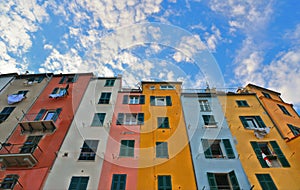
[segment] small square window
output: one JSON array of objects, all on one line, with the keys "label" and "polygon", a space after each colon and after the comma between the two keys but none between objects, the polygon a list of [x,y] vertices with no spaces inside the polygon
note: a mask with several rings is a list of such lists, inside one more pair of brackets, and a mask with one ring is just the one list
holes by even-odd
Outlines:
[{"label": "small square window", "polygon": [[127,175],[125,174],[113,174],[112,181],[111,190],[125,190],[126,188],[126,179]]},{"label": "small square window", "polygon": [[156,158],[168,158],[168,143],[166,142],[156,142]]},{"label": "small square window", "polygon": [[0,123],[4,122],[9,116],[15,108],[16,107],[7,107],[3,108],[3,109],[0,114]]},{"label": "small square window", "polygon": [[288,111],[283,105],[277,104],[283,113],[287,115],[291,116],[291,115]]},{"label": "small square window", "polygon": [[172,106],[172,103],[171,96],[150,96],[150,105],[153,106]]},{"label": "small square window", "polygon": [[170,128],[169,124],[169,120],[168,117],[158,117],[157,120],[157,124],[158,128],[164,128],[162,129],[169,128]]},{"label": "small square window", "polygon": [[124,157],[134,157],[134,147],[135,141],[133,140],[121,140],[121,143],[119,156]]},{"label": "small square window", "polygon": [[200,111],[206,112],[210,112],[211,110],[210,105],[208,101],[209,100],[199,100],[200,107]]},{"label": "small square window", "polygon": [[99,140],[85,140],[83,146],[82,146],[80,155],[78,160],[95,160],[97,148],[99,143]]},{"label": "small square window", "polygon": [[263,92],[261,93],[267,98],[271,99],[271,97],[269,93]]},{"label": "small square window", "polygon": [[212,173],[208,172],[207,175],[210,188],[211,189],[220,189],[233,190],[240,189],[238,181],[234,171],[232,171],[228,173]]},{"label": "small square window", "polygon": [[158,178],[158,190],[172,190],[171,176],[169,175],[159,175]]},{"label": "small square window", "polygon": [[291,124],[287,124],[294,136],[296,136],[300,135],[300,128],[292,125]]},{"label": "small square window", "polygon": [[111,93],[109,92],[103,92],[101,95],[100,99],[99,100],[98,104],[109,104],[110,99],[111,95]]},{"label": "small square window", "polygon": [[73,176],[71,179],[71,180],[68,190],[86,190],[87,188],[88,183],[89,179],[89,177],[87,176]]},{"label": "small square window", "polygon": [[272,190],[277,190],[277,188],[270,175],[271,174],[255,174],[259,182],[261,187],[263,188],[261,189]]},{"label": "small square window", "polygon": [[7,175],[0,184],[0,189],[14,189],[14,187],[17,183],[19,178],[19,176],[15,174],[9,174],[11,175]]},{"label": "small square window", "polygon": [[94,116],[91,126],[103,126],[104,121],[106,114],[107,113],[95,113]]},{"label": "small square window", "polygon": [[160,85],[160,89],[165,90],[171,90],[175,89],[175,87],[171,85]]},{"label": "small square window", "polygon": [[104,86],[107,87],[109,87],[114,86],[115,80],[116,79],[107,79]]},{"label": "small square window", "polygon": [[260,116],[239,116],[242,123],[245,128],[249,129],[266,128],[266,126]]},{"label": "small square window", "polygon": [[212,115],[202,115],[204,122],[204,124],[208,126],[211,125],[216,125],[217,123],[215,120],[214,116]]},{"label": "small square window", "polygon": [[239,108],[240,107],[249,107],[249,106],[246,100],[237,100],[236,102]]}]

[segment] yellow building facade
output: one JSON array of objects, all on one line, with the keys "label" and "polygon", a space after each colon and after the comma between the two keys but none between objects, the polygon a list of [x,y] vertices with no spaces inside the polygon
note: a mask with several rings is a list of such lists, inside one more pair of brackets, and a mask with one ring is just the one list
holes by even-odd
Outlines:
[{"label": "yellow building facade", "polygon": [[300,165],[300,118],[298,114],[294,109],[292,104],[287,103],[282,100],[280,96],[281,94],[277,92],[264,88],[252,84],[248,84],[243,90],[243,91],[255,93],[275,124],[281,136],[286,142],[287,146],[293,151],[293,155],[294,159],[298,160]]},{"label": "yellow building facade", "polygon": [[140,130],[140,140],[138,180],[138,189],[183,189],[192,190],[197,188],[193,167],[185,124],[180,101],[181,83],[177,82],[170,83],[158,82],[142,82],[142,90],[146,100],[144,105],[142,105],[142,111],[144,114],[144,124]]},{"label": "yellow building facade", "polygon": [[299,189],[300,185],[299,176],[299,163],[294,156],[294,152],[281,137],[272,121],[264,108],[254,93],[243,93],[239,94],[229,93],[226,95],[220,95],[219,98],[232,134],[236,141],[236,147],[242,164],[253,189]]}]

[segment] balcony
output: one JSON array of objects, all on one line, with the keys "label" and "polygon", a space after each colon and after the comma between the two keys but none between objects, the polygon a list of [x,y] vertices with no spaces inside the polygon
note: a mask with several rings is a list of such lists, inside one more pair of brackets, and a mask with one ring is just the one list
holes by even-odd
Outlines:
[{"label": "balcony", "polygon": [[29,143],[20,144],[2,143],[2,147],[0,150],[0,164],[4,167],[10,168],[15,167],[32,167],[36,165],[38,161],[37,158],[42,152],[42,151],[37,144]]},{"label": "balcony", "polygon": [[22,121],[19,122],[19,124],[21,128],[22,133],[33,133],[37,132],[46,133],[51,133],[57,128],[56,124],[55,124],[57,120],[61,120],[60,119],[56,110],[52,111],[46,111],[46,109],[42,115],[41,113],[35,114],[25,114],[25,115]]}]

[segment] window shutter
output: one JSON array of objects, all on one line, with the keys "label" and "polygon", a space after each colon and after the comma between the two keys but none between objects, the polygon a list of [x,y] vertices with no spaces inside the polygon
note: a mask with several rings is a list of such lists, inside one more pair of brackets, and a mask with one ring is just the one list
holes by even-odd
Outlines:
[{"label": "window shutter", "polygon": [[234,159],[235,158],[234,151],[233,150],[229,139],[223,139],[223,145],[224,143],[226,153],[228,158],[230,159]]},{"label": "window shutter", "polygon": [[249,128],[249,126],[247,122],[245,117],[243,116],[239,116],[240,119],[244,127],[245,128]]},{"label": "window shutter", "polygon": [[137,124],[139,125],[143,125],[144,123],[144,113],[138,113],[138,123]]},{"label": "window shutter", "polygon": [[232,172],[229,172],[229,179],[230,177],[231,184],[233,188],[233,190],[240,190],[239,184],[234,171],[230,171]]},{"label": "window shutter", "polygon": [[128,98],[129,96],[128,95],[124,95],[123,98],[123,104],[128,104]]},{"label": "window shutter", "polygon": [[60,80],[59,84],[62,84],[64,81],[66,77],[67,76],[62,76],[61,80]]},{"label": "window shutter", "polygon": [[128,143],[128,156],[133,157],[134,155],[134,145],[135,141],[133,140],[129,140]]},{"label": "window shutter", "polygon": [[58,92],[59,88],[54,88],[51,94],[56,94]]},{"label": "window shutter", "polygon": [[207,175],[210,188],[210,190],[218,190],[217,183],[216,182],[215,175],[213,173],[209,173],[208,171]]},{"label": "window shutter", "polygon": [[204,152],[205,158],[212,158],[212,154],[209,143],[207,139],[202,139],[202,143]]},{"label": "window shutter", "polygon": [[6,107],[0,112],[3,114],[9,114],[16,108],[14,107]]},{"label": "window shutter", "polygon": [[39,83],[41,83],[44,78],[44,76],[40,76],[37,81]]},{"label": "window shutter", "polygon": [[71,182],[69,186],[69,189],[67,190],[76,190],[77,188],[77,186],[80,182],[80,177],[72,177]]},{"label": "window shutter", "polygon": [[261,129],[262,128],[266,128],[266,126],[260,116],[255,116],[255,118],[258,123]]},{"label": "window shutter", "polygon": [[46,111],[46,109],[41,109],[40,112],[39,112],[34,120],[35,121],[37,121],[41,120]]},{"label": "window shutter", "polygon": [[122,125],[124,120],[124,113],[118,113],[117,122],[116,124],[118,125]]},{"label": "window shutter", "polygon": [[273,149],[278,157],[278,158],[280,161],[283,167],[290,167],[290,165],[286,158],[282,152],[279,146],[276,141],[270,141],[270,143]]},{"label": "window shutter", "polygon": [[140,95],[139,99],[140,97],[139,101],[139,104],[145,104],[145,95]]},{"label": "window shutter", "polygon": [[166,96],[166,105],[168,106],[172,106],[171,96]]},{"label": "window shutter", "polygon": [[62,108],[57,108],[56,111],[55,115],[52,117],[52,119],[55,123],[56,121],[58,118],[58,117],[62,110]]},{"label": "window shutter", "polygon": [[256,142],[252,142],[254,141],[250,142],[252,146],[252,148],[253,148],[256,155],[260,163],[263,168],[267,168],[269,167],[265,161],[262,157],[262,152],[260,148],[259,147],[258,143]]},{"label": "window shutter", "polygon": [[72,83],[75,83],[78,79],[78,75],[76,74],[73,76]]},{"label": "window shutter", "polygon": [[239,100],[236,101],[236,102],[238,105],[238,107],[241,107],[242,105],[241,101]]},{"label": "window shutter", "polygon": [[270,175],[268,174],[255,174],[262,188],[262,189],[266,189],[277,190],[277,188],[272,179]]},{"label": "window shutter", "polygon": [[155,96],[150,96],[150,105],[153,106],[155,105]]}]

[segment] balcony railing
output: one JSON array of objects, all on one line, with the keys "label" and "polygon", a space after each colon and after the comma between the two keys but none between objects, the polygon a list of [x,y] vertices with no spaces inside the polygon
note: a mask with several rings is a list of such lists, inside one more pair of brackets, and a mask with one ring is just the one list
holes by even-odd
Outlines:
[{"label": "balcony railing", "polygon": [[55,115],[57,113],[53,112],[54,115],[52,117],[48,117],[46,116],[40,119],[36,116],[38,116],[38,114],[25,114],[25,115],[22,121],[19,121],[19,124],[21,128],[22,133],[31,133],[35,132],[50,133],[54,131],[57,127],[55,123],[61,119],[59,117]]},{"label": "balcony railing", "polygon": [[0,164],[2,164],[2,166],[10,168],[11,167],[33,167],[38,162],[37,158],[41,155],[42,151],[38,145],[30,143],[19,144],[3,143],[2,142],[2,147],[0,150]]}]

